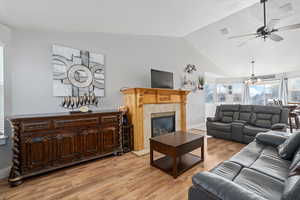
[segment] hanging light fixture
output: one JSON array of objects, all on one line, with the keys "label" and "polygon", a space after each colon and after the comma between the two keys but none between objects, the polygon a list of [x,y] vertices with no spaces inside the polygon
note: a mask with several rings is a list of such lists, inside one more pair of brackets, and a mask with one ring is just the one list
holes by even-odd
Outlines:
[{"label": "hanging light fixture", "polygon": [[253,85],[257,84],[261,82],[261,79],[256,76],[255,77],[254,71],[254,67],[255,61],[253,60],[251,61],[252,67],[252,73],[249,79],[247,79],[244,83],[248,85]]}]

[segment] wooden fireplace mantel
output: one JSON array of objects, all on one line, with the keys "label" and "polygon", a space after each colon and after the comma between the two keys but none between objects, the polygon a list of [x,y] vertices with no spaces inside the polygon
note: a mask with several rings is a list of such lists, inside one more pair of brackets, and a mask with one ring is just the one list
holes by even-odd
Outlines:
[{"label": "wooden fireplace mantel", "polygon": [[180,104],[181,122],[180,126],[182,131],[186,131],[186,108],[187,96],[189,93],[189,91],[183,90],[161,89],[149,88],[130,88],[121,90],[124,95],[124,105],[128,106],[129,112],[129,119],[134,126],[134,150],[136,151],[144,149],[144,110],[144,104]]}]

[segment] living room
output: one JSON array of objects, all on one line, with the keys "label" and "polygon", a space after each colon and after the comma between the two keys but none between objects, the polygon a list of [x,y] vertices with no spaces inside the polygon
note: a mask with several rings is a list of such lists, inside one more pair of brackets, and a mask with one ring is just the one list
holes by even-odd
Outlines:
[{"label": "living room", "polygon": [[88,2],[78,2],[63,0],[28,1],[2,0],[0,6],[0,107],[0,199],[190,199],[300,199],[300,134],[299,130],[300,98],[300,63],[299,59],[300,3],[295,0],[227,0],[178,1],[170,0],[160,1],[134,0],[122,1],[92,0]]}]

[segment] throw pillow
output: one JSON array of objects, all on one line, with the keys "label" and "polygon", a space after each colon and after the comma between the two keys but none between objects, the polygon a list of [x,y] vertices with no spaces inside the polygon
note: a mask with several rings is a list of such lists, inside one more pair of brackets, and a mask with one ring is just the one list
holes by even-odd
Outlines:
[{"label": "throw pillow", "polygon": [[278,152],[281,158],[285,159],[290,160],[292,159],[295,153],[300,146],[300,132],[295,132],[297,133],[294,133],[282,144],[278,146]]}]

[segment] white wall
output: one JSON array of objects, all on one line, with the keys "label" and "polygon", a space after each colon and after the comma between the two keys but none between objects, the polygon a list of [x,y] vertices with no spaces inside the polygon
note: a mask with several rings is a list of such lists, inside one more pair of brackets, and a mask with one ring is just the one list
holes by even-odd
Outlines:
[{"label": "white wall", "polygon": [[11,115],[21,114],[38,113],[59,112],[66,111],[59,107],[61,100],[52,96],[51,44],[59,44],[81,49],[87,49],[96,53],[103,53],[106,57],[106,95],[100,108],[115,107],[123,103],[119,90],[123,87],[150,87],[150,69],[151,67],[163,70],[173,71],[175,74],[175,87],[179,89],[181,82],[181,78],[183,67],[188,63],[194,63],[199,66],[199,71],[216,71],[215,66],[200,55],[184,40],[176,38],[135,36],[103,34],[81,33],[38,32],[32,31],[18,30],[13,32],[10,50],[13,59],[10,60],[9,71],[12,97],[10,106]]},{"label": "white wall", "polygon": [[[65,110],[60,107],[61,99],[52,96],[52,78],[51,55],[51,48],[53,44],[59,44],[76,48],[89,50],[96,53],[103,53],[106,57],[106,96],[100,106],[100,109],[112,108],[122,104],[122,98],[119,90],[123,87],[150,87],[150,68],[165,70],[174,72],[175,82],[175,87],[179,88],[181,84],[182,72],[185,65],[190,63],[198,66],[198,72],[210,71],[216,73],[219,71],[211,62],[199,54],[186,40],[178,38],[146,36],[137,36],[91,33],[42,32],[27,30],[13,30],[11,42],[7,49],[9,57],[7,62],[7,82],[9,89],[7,95],[9,100],[6,105],[9,115],[40,113],[64,112]],[[188,127],[191,127],[204,121],[205,111],[203,100],[203,92],[189,94],[187,109]],[[10,162],[10,148],[6,148],[6,151],[0,151],[0,169],[7,167]],[[3,161],[2,155],[6,156]]]}]

